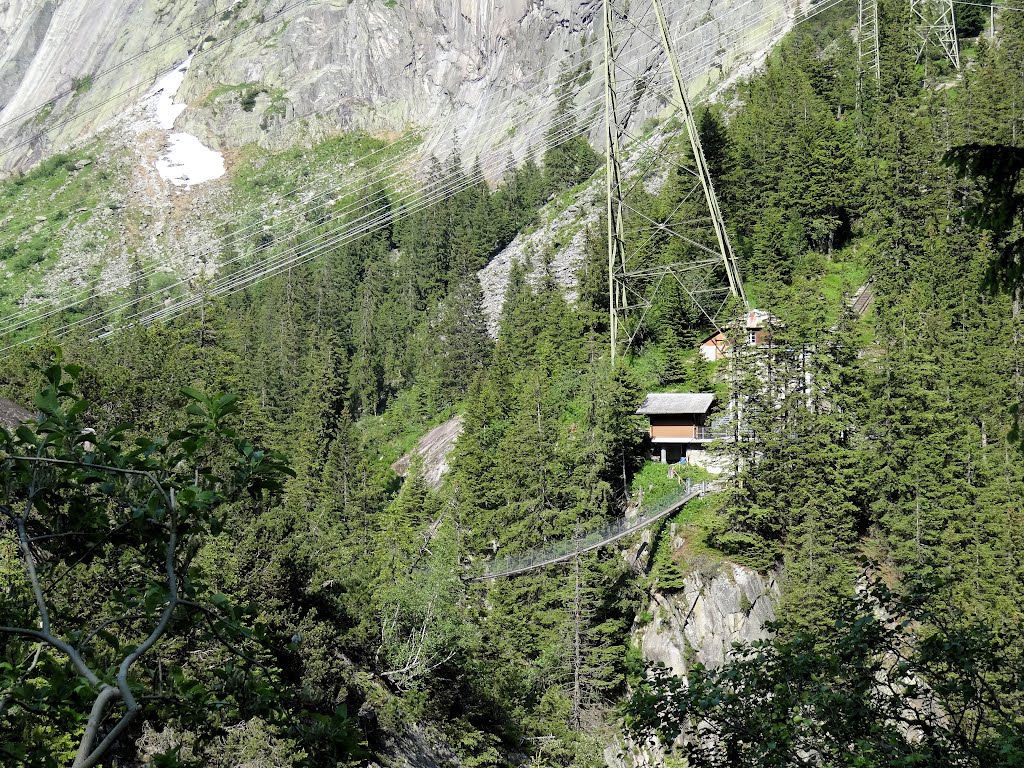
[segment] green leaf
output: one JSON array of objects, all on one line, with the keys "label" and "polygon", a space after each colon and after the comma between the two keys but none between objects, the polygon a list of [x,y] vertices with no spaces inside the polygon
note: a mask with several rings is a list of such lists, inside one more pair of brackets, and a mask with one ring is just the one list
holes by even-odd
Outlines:
[{"label": "green leaf", "polygon": [[110,646],[110,647],[115,653],[119,651],[120,647],[120,643],[117,637],[113,633],[106,630],[102,630],[97,632],[96,636],[101,639]]},{"label": "green leaf", "polygon": [[78,398],[68,410],[66,415],[70,418],[76,418],[84,412],[86,411],[90,404],[90,402],[83,398]]},{"label": "green leaf", "polygon": [[207,413],[206,409],[201,405],[197,403],[193,403],[187,406],[186,411],[189,415],[200,417],[206,417]]},{"label": "green leaf", "polygon": [[238,399],[236,394],[228,393],[220,396],[216,401],[215,405],[217,411],[223,414],[231,412]]},{"label": "green leaf", "polygon": [[59,386],[62,378],[62,368],[59,364],[55,364],[48,367],[44,372],[44,377],[55,387]]},{"label": "green leaf", "polygon": [[166,600],[166,593],[164,587],[160,585],[155,584],[150,586],[145,595],[143,602],[145,609],[152,612]]},{"label": "green leaf", "polygon": [[191,387],[184,386],[180,389],[181,393],[191,399],[208,406],[210,405],[210,399],[203,393],[201,391]]},{"label": "green leaf", "polygon": [[56,394],[52,388],[47,388],[35,394],[34,402],[37,408],[41,411],[49,415],[60,413],[59,403]]}]

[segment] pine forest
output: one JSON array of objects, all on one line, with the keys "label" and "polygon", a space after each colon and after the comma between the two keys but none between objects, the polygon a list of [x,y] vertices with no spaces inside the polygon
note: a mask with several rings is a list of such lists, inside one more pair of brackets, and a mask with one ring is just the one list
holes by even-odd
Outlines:
[{"label": "pine forest", "polygon": [[[874,71],[858,41],[858,5],[843,1],[794,26],[757,65],[693,107],[696,127],[744,289],[709,320],[683,281],[664,281],[613,361],[604,126],[576,120],[568,140],[542,141],[494,174],[449,140],[438,145],[425,183],[457,190],[416,206],[382,173],[369,190],[307,209],[301,222],[262,225],[261,199],[312,170],[372,163],[397,151],[394,137],[365,130],[318,137],[286,150],[238,149],[225,178],[241,256],[222,255],[219,276],[248,281],[243,250],[272,245],[296,256],[293,265],[227,296],[203,292],[187,311],[154,322],[130,322],[166,306],[146,286],[94,295],[0,338],[0,765],[284,768],[354,766],[867,767],[1024,765],[1024,196],[1024,11],[955,2],[959,69],[935,42],[921,46],[913,3],[878,0]],[[53,215],[39,200],[73,215],[105,179],[97,151],[81,144],[0,180],[0,229],[37,226],[41,240],[0,234],[0,307],[10,316],[43,254]],[[651,269],[679,261],[679,242],[664,232],[641,240],[640,218],[703,213],[687,172],[671,164],[622,213],[624,248],[639,248]],[[706,451],[660,454],[652,401],[707,392]],[[339,215],[356,222],[383,209],[382,225],[321,248]],[[682,121],[647,122],[685,160],[695,160]],[[539,238],[569,205],[590,211],[573,232]],[[514,250],[499,296],[479,277]],[[238,90],[239,108],[276,103],[273,90]],[[574,236],[581,254],[568,277],[557,253]],[[88,320],[120,304],[125,322],[102,327]],[[577,78],[600,81],[600,71],[563,74],[567,94]],[[722,611],[711,640],[693,634]]]}]

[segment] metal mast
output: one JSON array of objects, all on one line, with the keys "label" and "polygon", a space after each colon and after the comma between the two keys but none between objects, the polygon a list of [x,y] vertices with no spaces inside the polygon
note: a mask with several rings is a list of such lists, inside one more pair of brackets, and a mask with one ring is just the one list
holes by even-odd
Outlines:
[{"label": "metal mast", "polygon": [[[609,293],[609,314],[613,363],[621,343],[627,348],[636,338],[660,287],[674,282],[701,315],[714,323],[730,295],[747,304],[742,283],[686,89],[684,74],[676,57],[668,23],[660,0],[604,0],[605,94]],[[670,163],[689,189],[669,211],[653,212],[649,193],[644,197],[647,183]],[[669,131],[667,115],[643,136],[638,135],[631,123],[667,107],[685,126],[691,156],[679,159]]]},{"label": "metal mast", "polygon": [[700,137],[686,93],[686,89],[671,41],[669,31],[660,0],[652,0],[661,34],[663,47],[670,66],[676,96],[678,100],[677,108],[682,112],[699,176],[723,259],[731,293],[745,302],[745,297],[735,258],[724,223],[710,173],[701,143]]},{"label": "metal mast", "polygon": [[938,42],[955,69],[959,71],[961,67],[953,0],[910,0],[912,15],[919,39],[917,58],[919,62],[926,46],[931,42]]},{"label": "metal mast", "polygon": [[608,251],[608,280],[610,315],[611,360],[614,365],[617,350],[619,308],[625,305],[624,284],[616,277],[625,271],[625,253],[622,210],[622,193],[619,138],[620,132],[617,125],[617,111],[615,60],[615,49],[612,33],[613,25],[612,0],[604,0],[605,97],[606,145],[607,241]]},{"label": "metal mast", "polygon": [[876,81],[880,79],[880,57],[878,11],[878,0],[858,0],[857,42],[858,66],[857,98],[859,102],[863,104],[863,93],[865,77],[873,77]]}]

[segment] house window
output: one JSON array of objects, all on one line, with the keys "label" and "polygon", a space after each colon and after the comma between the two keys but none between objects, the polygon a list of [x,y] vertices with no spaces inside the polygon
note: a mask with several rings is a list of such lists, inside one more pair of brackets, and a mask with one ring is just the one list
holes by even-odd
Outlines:
[{"label": "house window", "polygon": [[757,332],[754,330],[750,330],[748,333],[748,343],[751,345],[755,345],[757,342]]}]

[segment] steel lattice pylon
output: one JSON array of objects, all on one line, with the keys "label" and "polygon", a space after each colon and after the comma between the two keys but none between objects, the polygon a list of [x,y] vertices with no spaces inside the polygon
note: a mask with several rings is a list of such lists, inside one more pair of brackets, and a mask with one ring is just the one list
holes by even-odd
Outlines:
[{"label": "steel lattice pylon", "polygon": [[877,81],[880,77],[880,56],[878,10],[878,0],[859,0],[858,5],[857,40],[858,70],[857,97],[860,103],[863,103],[864,80],[868,77],[872,77]]},{"label": "steel lattice pylon", "polygon": [[956,70],[960,70],[960,57],[953,0],[911,0],[911,10],[919,39],[917,58],[919,62],[926,46],[931,42],[937,42],[942,48]]},{"label": "steel lattice pylon", "polygon": [[[672,41],[672,34],[659,0],[604,0],[605,98],[607,157],[608,282],[612,357],[615,361],[620,342],[628,347],[636,337],[658,291],[667,283],[674,283],[702,314],[714,324],[730,294],[746,304],[741,280]],[[656,128],[641,137],[632,125],[646,108],[649,115],[652,105],[659,109],[670,108],[683,124],[689,141],[689,157],[677,160],[668,120],[662,120]],[[655,211],[644,188],[650,174],[663,168],[668,161],[672,163],[668,176],[676,185],[670,208]],[[648,53],[638,55],[641,45]]]},{"label": "steel lattice pylon", "polygon": [[[912,20],[919,39],[917,50],[917,61],[921,59],[927,45],[932,42],[938,43],[956,70],[960,69],[960,57],[953,0],[910,0]],[[880,77],[880,57],[878,0],[858,0],[858,16],[856,32],[858,63],[858,84],[857,95],[859,102],[863,102],[864,82],[870,76],[877,81]]]}]

